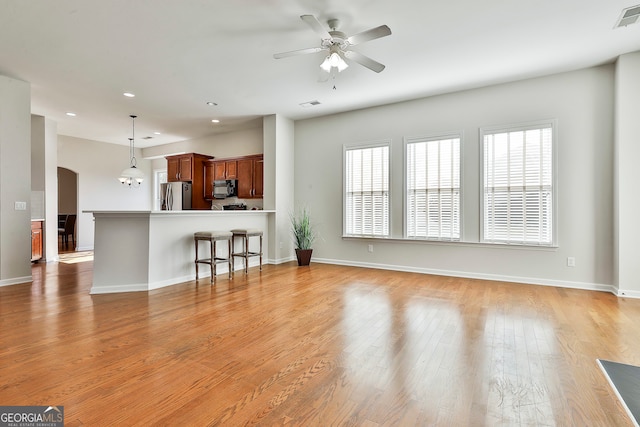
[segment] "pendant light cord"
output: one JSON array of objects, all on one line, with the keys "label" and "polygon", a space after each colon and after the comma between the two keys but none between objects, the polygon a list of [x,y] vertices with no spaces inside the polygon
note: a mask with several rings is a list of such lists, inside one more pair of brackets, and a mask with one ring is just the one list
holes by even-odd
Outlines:
[{"label": "pendant light cord", "polygon": [[129,116],[132,118],[132,138],[130,138],[130,166],[135,168],[137,164],[137,160],[135,156],[135,140],[134,142],[135,136],[135,118],[138,116],[132,115]]}]

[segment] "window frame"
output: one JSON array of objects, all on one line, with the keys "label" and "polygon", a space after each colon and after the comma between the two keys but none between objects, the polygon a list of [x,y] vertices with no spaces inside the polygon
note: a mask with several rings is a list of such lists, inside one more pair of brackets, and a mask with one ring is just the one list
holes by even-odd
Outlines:
[{"label": "window frame", "polygon": [[[464,174],[464,131],[452,131],[451,132],[405,137],[404,142],[403,165],[404,169],[403,180],[403,239],[419,241],[457,243],[464,242],[464,220],[463,218],[464,208],[463,204],[464,200],[463,192]],[[447,139],[459,139],[459,160],[458,168],[459,174],[459,202],[458,200],[459,211],[458,215],[459,221],[459,239],[420,237],[412,237],[408,236],[408,217],[409,213],[408,204],[408,148],[409,144],[424,142],[448,140]]]},{"label": "window frame", "polygon": [[[558,209],[558,187],[557,158],[558,142],[557,119],[549,119],[511,124],[479,127],[479,146],[479,214],[480,218],[479,225],[479,242],[488,245],[521,246],[548,248],[553,248],[557,247]],[[495,241],[485,239],[485,195],[484,197],[485,185],[484,181],[485,175],[485,154],[484,141],[485,135],[491,134],[516,132],[539,129],[551,128],[552,147],[551,150],[551,168],[552,176],[551,185],[552,189],[551,236],[551,243],[539,243],[508,241]]]},{"label": "window frame", "polygon": [[[392,234],[392,181],[393,177],[392,168],[392,140],[386,140],[373,141],[366,143],[347,144],[343,145],[343,163],[342,170],[343,174],[342,197],[343,201],[342,206],[342,237],[351,238],[364,238],[387,239],[391,238]],[[386,235],[372,234],[355,234],[347,233],[347,152],[353,150],[361,150],[381,147],[387,147],[388,151],[388,174],[387,178],[388,184],[388,213],[388,229]]]}]

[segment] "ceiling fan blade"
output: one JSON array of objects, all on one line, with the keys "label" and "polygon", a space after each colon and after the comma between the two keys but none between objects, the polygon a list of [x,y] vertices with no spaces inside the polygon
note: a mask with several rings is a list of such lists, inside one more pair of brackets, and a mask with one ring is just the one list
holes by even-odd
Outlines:
[{"label": "ceiling fan blade", "polygon": [[316,53],[326,49],[327,48],[319,47],[312,47],[314,48],[309,48],[291,51],[274,54],[273,56],[275,59],[279,59],[287,57],[299,55]]},{"label": "ceiling fan blade", "polygon": [[332,40],[332,36],[330,35],[328,31],[319,21],[315,16],[311,15],[301,15],[300,18],[308,24],[314,32],[315,32],[320,36],[322,40]]},{"label": "ceiling fan blade", "polygon": [[390,28],[386,25],[381,25],[381,26],[364,31],[351,36],[345,40],[351,45],[356,45],[368,41],[387,36],[391,34]]},{"label": "ceiling fan blade", "polygon": [[354,51],[345,51],[344,54],[346,57],[375,72],[379,73],[385,69],[385,65],[382,64],[358,52]]}]

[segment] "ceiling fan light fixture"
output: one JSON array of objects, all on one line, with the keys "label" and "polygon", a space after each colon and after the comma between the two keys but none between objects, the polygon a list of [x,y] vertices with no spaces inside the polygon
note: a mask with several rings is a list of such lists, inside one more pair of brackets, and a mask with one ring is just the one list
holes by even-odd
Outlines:
[{"label": "ceiling fan light fixture", "polygon": [[331,68],[337,68],[339,73],[349,67],[348,65],[340,55],[338,52],[334,51],[329,55],[328,55],[320,66],[324,71],[329,72],[331,71]]}]

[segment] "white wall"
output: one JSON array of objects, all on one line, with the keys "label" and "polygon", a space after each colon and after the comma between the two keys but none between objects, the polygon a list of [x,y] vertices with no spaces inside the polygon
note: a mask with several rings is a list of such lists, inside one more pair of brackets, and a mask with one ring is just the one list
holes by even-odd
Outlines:
[{"label": "white wall", "polygon": [[[58,260],[57,196],[58,192],[57,183],[57,123],[42,116],[31,115],[31,185],[32,195],[31,218],[44,219],[43,248],[43,257],[48,262]],[[40,206],[35,206],[36,202]]]},{"label": "white wall", "polygon": [[640,157],[640,121],[638,115],[640,108],[640,52],[629,54],[619,57],[616,67],[616,182],[616,246],[615,257],[616,273],[615,282],[619,288],[620,294],[640,297],[640,263],[638,259],[638,243],[640,239],[640,200],[638,196],[638,184],[640,180],[640,169],[637,164]]},{"label": "white wall", "polygon": [[[31,194],[31,147],[30,84],[0,75],[0,286],[31,281],[31,271],[30,206]],[[17,201],[27,203],[26,210],[14,210]]]},{"label": "white wall", "polygon": [[141,150],[136,149],[137,167],[145,173],[145,180],[139,188],[130,188],[121,184],[118,179],[122,170],[129,166],[129,146],[104,143],[83,139],[58,135],[58,166],[72,170],[78,174],[78,191],[77,250],[93,250],[94,234],[93,216],[89,213],[84,213],[85,210],[152,210],[152,195],[151,188],[152,178],[150,161],[142,159]]},{"label": "white wall", "polygon": [[293,121],[279,115],[271,115],[264,118],[263,132],[264,146],[264,208],[277,211],[269,217],[269,248],[270,262],[277,263],[285,262],[293,259],[293,248],[289,215],[294,211],[294,133],[295,125]]},{"label": "white wall", "polygon": [[[314,260],[321,261],[451,275],[587,288],[612,290],[613,264],[613,130],[614,66],[609,65],[579,71],[422,99],[295,122],[295,205],[307,204],[323,238],[315,243]],[[352,239],[342,239],[342,165],[343,145],[391,139],[391,216],[393,237],[401,238],[403,234],[403,137],[429,135],[448,131],[463,131],[463,243],[458,244]],[[517,248],[480,244],[480,175],[479,127],[521,123],[543,119],[557,119],[558,177],[558,249]],[[576,257],[576,267],[567,267],[568,256]],[[368,244],[374,244],[374,253],[367,252]]]},{"label": "white wall", "polygon": [[57,122],[45,117],[45,220],[45,232],[44,253],[45,259],[53,261],[58,259],[58,231],[57,216],[58,212],[57,205],[57,200],[58,196],[57,189]]},{"label": "white wall", "polygon": [[153,169],[166,169],[166,162],[164,156],[176,153],[195,153],[214,156],[216,158],[224,158],[242,156],[263,153],[263,132],[262,127],[258,127],[214,135],[204,138],[188,140],[152,147],[144,148],[141,153],[145,158],[160,157],[153,160]]}]

